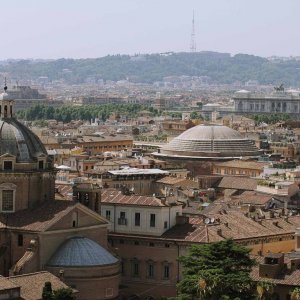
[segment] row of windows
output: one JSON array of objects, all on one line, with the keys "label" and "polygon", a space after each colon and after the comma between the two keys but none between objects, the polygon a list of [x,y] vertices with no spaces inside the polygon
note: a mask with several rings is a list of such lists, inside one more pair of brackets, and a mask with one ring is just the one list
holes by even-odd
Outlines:
[{"label": "row of windows", "polygon": [[[118,225],[127,225],[127,221],[126,212],[121,211],[119,215],[118,221]],[[138,226],[137,227],[141,226],[141,213],[137,212],[134,215],[134,226]],[[156,214],[150,214],[149,226],[152,227],[156,227]],[[111,220],[111,210],[106,210],[105,212],[105,216],[107,220]],[[168,223],[166,220],[164,223],[164,228],[166,228],[168,227]]]},{"label": "row of windows", "polygon": [[[126,244],[132,244],[137,246],[140,245],[152,247],[161,246],[163,245],[161,243],[157,244],[156,244],[153,242],[145,242],[135,241],[137,240],[133,241],[130,241],[126,240]],[[125,240],[121,239],[117,241],[115,240],[109,240],[109,242],[111,245],[112,247],[114,244],[114,242],[119,242],[119,244],[125,244]],[[166,248],[170,248],[170,244],[169,243],[165,243],[164,246]]]},{"label": "row of windows", "polygon": [[124,148],[131,147],[131,145],[117,145],[113,146],[111,145],[107,146],[108,145],[104,146],[85,146],[84,149],[88,149],[90,150],[95,149],[95,150],[99,149],[97,150],[109,149],[113,149]]},{"label": "row of windows", "polygon": [[[6,161],[3,161],[3,170],[13,170],[13,161],[8,160],[4,160]],[[38,169],[44,169],[44,160],[43,162],[42,160],[38,162]]]},{"label": "row of windows", "polygon": [[289,236],[278,237],[266,238],[260,239],[256,239],[247,241],[243,241],[239,243],[243,245],[245,246],[249,246],[251,245],[262,244],[271,243],[283,241],[291,240],[295,239],[294,235],[287,235]]},{"label": "row of windows", "polygon": [[[122,187],[125,186],[128,188],[132,188],[132,185],[134,185],[134,187],[147,188],[147,187],[150,188],[151,184],[150,182],[144,182],[140,181],[136,183],[128,183],[130,184],[123,183],[119,183],[113,184],[113,187],[117,189]],[[138,179],[132,178],[132,180],[136,180]]]},{"label": "row of windows", "polygon": [[[145,276],[148,278],[153,279],[157,276],[159,276],[159,273],[162,272],[162,279],[166,280],[170,279],[170,267],[167,263],[162,266],[162,270],[159,271],[157,267],[154,263],[147,263],[146,268],[146,272]],[[136,260],[132,262],[131,269],[131,276],[137,278],[141,277],[143,275],[141,271],[141,263]],[[122,274],[125,275],[126,273],[126,269],[123,262],[122,263]]]},{"label": "row of windows", "polygon": [[[245,175],[254,177],[256,176],[256,172],[255,171],[251,171],[239,169],[240,170],[232,169],[225,168],[224,173],[228,175],[230,174],[233,175]],[[216,171],[217,174],[221,174],[221,169],[217,168]]]}]

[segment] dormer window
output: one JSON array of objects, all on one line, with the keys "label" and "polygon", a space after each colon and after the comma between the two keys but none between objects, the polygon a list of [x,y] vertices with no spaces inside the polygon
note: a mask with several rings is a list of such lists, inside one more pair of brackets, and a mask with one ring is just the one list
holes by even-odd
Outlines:
[{"label": "dormer window", "polygon": [[3,162],[3,169],[6,170],[12,170],[13,168],[13,162],[11,161],[7,161],[9,160]]}]

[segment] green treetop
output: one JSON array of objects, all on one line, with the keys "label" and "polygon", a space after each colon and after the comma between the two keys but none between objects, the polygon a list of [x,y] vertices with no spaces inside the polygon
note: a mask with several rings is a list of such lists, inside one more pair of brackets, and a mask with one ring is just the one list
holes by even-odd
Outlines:
[{"label": "green treetop", "polygon": [[241,245],[237,244],[231,240],[226,240],[217,243],[198,245],[192,245],[189,250],[188,254],[179,258],[183,266],[183,278],[178,285],[178,295],[177,299],[200,299],[205,300],[234,299],[242,299],[244,300],[253,298],[254,286],[250,276],[251,269],[255,263],[249,256],[250,250]]}]

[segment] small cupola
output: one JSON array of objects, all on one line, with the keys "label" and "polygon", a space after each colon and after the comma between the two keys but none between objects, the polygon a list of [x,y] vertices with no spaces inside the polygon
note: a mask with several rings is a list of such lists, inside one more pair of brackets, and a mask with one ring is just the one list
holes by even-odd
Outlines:
[{"label": "small cupola", "polygon": [[0,118],[2,119],[13,118],[14,116],[14,109],[15,101],[11,98],[7,92],[6,77],[5,80],[4,91],[1,95],[0,93]]}]

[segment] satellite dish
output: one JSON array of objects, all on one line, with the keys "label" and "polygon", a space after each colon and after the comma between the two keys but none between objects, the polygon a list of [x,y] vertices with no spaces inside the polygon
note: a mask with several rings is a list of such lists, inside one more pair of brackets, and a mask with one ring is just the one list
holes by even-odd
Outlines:
[{"label": "satellite dish", "polygon": [[210,219],[208,218],[207,217],[204,221],[205,224],[209,224],[210,223]]},{"label": "satellite dish", "polygon": [[210,221],[212,223],[216,222],[215,221],[215,218],[211,218]]}]

